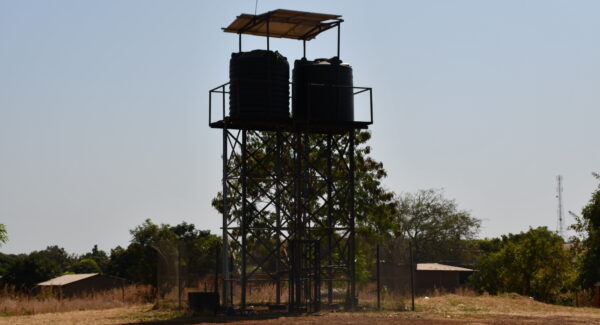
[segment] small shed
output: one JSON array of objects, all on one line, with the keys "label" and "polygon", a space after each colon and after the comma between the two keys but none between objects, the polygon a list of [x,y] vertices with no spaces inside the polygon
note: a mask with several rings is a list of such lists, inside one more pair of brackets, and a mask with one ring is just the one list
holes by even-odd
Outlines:
[{"label": "small shed", "polygon": [[60,297],[68,297],[88,295],[96,292],[100,292],[119,288],[123,289],[129,282],[128,280],[122,278],[96,273],[87,273],[83,274],[67,274],[36,284],[40,291],[49,291]]},{"label": "small shed", "polygon": [[[436,263],[417,263],[415,267],[414,277],[415,291],[418,295],[428,294],[436,289],[448,292],[452,292],[461,287],[466,283],[466,279],[474,272],[472,269]],[[384,262],[381,266],[381,274],[382,284],[394,291],[406,294],[410,294],[411,286],[410,287],[411,279],[410,265]]]},{"label": "small shed", "polygon": [[467,278],[473,271],[472,269],[436,263],[419,263],[416,265],[415,280],[415,288],[416,292],[421,293],[435,289],[435,288],[452,292],[464,284]]}]

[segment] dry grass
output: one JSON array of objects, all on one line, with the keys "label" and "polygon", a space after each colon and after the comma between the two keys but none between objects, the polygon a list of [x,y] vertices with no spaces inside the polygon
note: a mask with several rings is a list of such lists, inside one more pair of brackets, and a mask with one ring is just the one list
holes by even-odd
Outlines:
[{"label": "dry grass", "polygon": [[[600,324],[600,309],[590,308],[577,308],[544,304],[516,294],[508,294],[499,296],[477,295],[470,291],[466,290],[451,294],[444,294],[440,292],[432,292],[430,296],[416,298],[417,312],[400,311],[396,310],[347,312],[326,312],[316,315],[306,315],[294,317],[287,317],[282,314],[274,314],[255,317],[193,317],[174,310],[153,308],[151,304],[129,305],[133,300],[118,308],[100,309],[110,307],[109,299],[100,300],[100,305],[94,305],[94,301],[69,300],[74,306],[63,305],[46,309],[48,313],[25,316],[10,316],[0,317],[0,324],[133,324],[137,323],[154,324],[195,324],[236,322],[241,325],[258,324],[283,324],[287,325],[314,324],[334,325],[347,324],[381,324],[385,325],[400,324],[529,324],[551,325],[568,324]],[[273,294],[274,287],[252,288],[252,294],[256,300],[270,300]],[[373,291],[366,286],[361,293],[361,305],[372,301]],[[68,310],[86,308],[92,308],[95,310],[63,312],[50,312],[56,310]],[[394,302],[391,295],[387,299],[390,304]],[[112,302],[118,306],[123,302]]]},{"label": "dry grass", "polygon": [[52,313],[46,313],[33,315],[0,317],[0,324],[22,325],[37,324],[123,324],[130,323],[149,322],[175,318],[181,316],[175,312],[164,310],[154,310],[150,304],[145,305],[136,305],[109,309],[62,312]]},{"label": "dry grass", "polygon": [[383,311],[379,312],[335,312],[289,317],[282,314],[251,317],[231,317],[219,316],[187,317],[183,314],[166,310],[154,310],[151,305],[131,306],[104,310],[78,311],[62,313],[51,313],[26,316],[0,317],[0,324],[134,324],[138,323],[151,324],[195,324],[218,323],[237,323],[241,325],[262,324],[285,325],[317,324],[330,325],[353,324],[380,324],[385,325],[400,324],[413,325],[436,324],[469,324],[473,325],[526,324],[552,325],[567,324],[600,324],[600,309],[580,308],[548,305],[517,295],[493,296],[468,296],[446,295],[427,299],[423,298],[417,299],[418,312]]},{"label": "dry grass", "polygon": [[0,315],[30,315],[44,313],[50,313],[71,311],[78,310],[103,309],[143,304],[148,302],[152,299],[151,288],[144,286],[130,286],[123,289],[117,289],[100,293],[91,294],[86,296],[62,299],[56,297],[48,294],[41,294],[37,296],[16,293],[5,289],[0,295]]},{"label": "dry grass", "polygon": [[424,312],[458,314],[502,314],[525,315],[573,315],[584,314],[592,318],[596,318],[600,320],[600,309],[594,308],[579,308],[547,304],[516,294],[506,294],[498,296],[481,295],[479,296],[475,295],[461,296],[454,294],[435,297],[421,297],[416,300],[417,311]]}]

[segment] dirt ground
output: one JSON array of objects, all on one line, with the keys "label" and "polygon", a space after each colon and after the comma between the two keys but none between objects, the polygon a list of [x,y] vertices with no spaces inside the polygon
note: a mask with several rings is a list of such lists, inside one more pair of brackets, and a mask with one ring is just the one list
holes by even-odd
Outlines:
[{"label": "dirt ground", "polygon": [[600,324],[600,310],[593,308],[578,308],[548,305],[534,301],[528,298],[515,295],[496,297],[481,296],[471,297],[449,295],[427,299],[420,299],[416,301],[417,312],[402,312],[390,311],[326,312],[317,314],[297,316],[273,315],[263,315],[252,317],[234,317],[216,316],[191,317],[173,311],[153,310],[151,305],[141,305],[119,308],[42,314],[23,316],[0,317],[0,324],[191,324],[229,323],[242,325],[259,324],[305,325],[312,324],[334,325],[343,324],[366,324],[370,325],[381,324],[473,324],[542,324],[546,325],[565,324]]}]

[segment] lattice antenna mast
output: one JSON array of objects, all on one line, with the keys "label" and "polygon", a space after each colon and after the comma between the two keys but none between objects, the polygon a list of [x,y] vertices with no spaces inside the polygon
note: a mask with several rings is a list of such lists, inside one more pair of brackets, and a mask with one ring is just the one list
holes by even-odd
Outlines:
[{"label": "lattice antenna mast", "polygon": [[557,224],[557,231],[559,235],[563,238],[564,238],[564,234],[563,215],[563,211],[562,194],[563,190],[562,179],[562,175],[558,175],[557,178],[557,196],[556,196],[558,201],[557,216],[558,217]]}]

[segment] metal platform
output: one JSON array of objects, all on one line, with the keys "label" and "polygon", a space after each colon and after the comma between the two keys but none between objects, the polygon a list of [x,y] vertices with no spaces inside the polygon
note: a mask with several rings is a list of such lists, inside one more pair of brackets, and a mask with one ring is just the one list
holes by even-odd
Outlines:
[{"label": "metal platform", "polygon": [[[221,129],[244,130],[269,131],[292,132],[318,133],[327,134],[342,134],[352,130],[368,129],[369,125],[373,124],[373,109],[372,88],[368,87],[360,87],[356,86],[352,87],[354,96],[364,93],[368,93],[369,99],[368,109],[369,121],[320,121],[295,119],[291,117],[285,118],[262,117],[254,118],[247,118],[233,117],[228,115],[228,108],[229,82],[209,90],[209,106],[208,115],[209,127]],[[213,122],[213,111],[220,111],[212,106],[216,103],[220,103],[221,119]],[[319,84],[311,84],[311,86],[324,86]],[[217,96],[218,100],[213,100],[213,96]],[[294,85],[290,81],[290,86]]]},{"label": "metal platform", "polygon": [[244,130],[270,131],[293,132],[333,134],[340,134],[348,132],[350,130],[367,129],[371,122],[358,122],[360,121],[346,122],[300,121],[289,118],[283,119],[263,119],[261,120],[226,117],[224,120],[220,120],[209,124],[210,128]]}]

